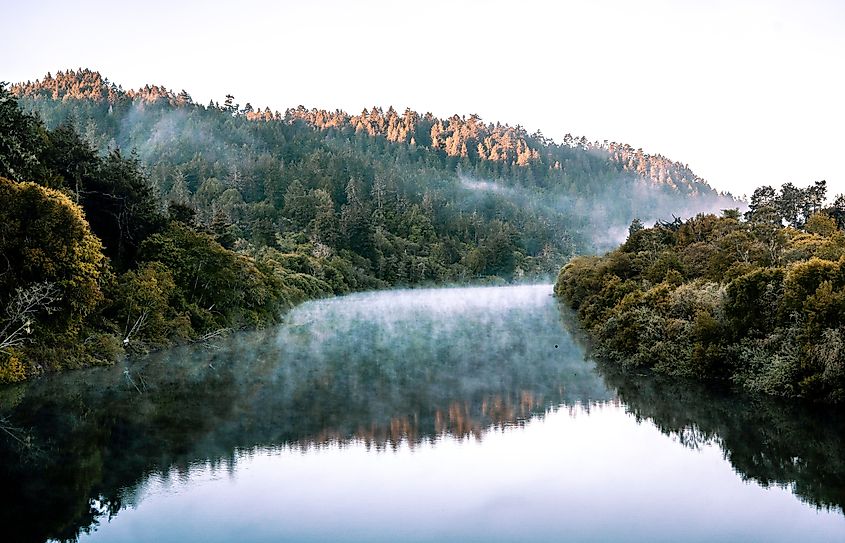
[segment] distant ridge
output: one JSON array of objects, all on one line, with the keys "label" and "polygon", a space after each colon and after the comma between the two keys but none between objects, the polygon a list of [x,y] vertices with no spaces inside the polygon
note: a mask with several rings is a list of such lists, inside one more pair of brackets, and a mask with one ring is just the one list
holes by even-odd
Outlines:
[{"label": "distant ridge", "polygon": [[530,134],[522,127],[498,123],[485,123],[476,115],[453,115],[445,120],[408,109],[401,113],[390,107],[386,110],[376,106],[355,116],[340,110],[333,111],[295,107],[282,113],[265,108],[255,108],[248,103],[242,107],[231,99],[221,105],[212,102],[207,106],[197,105],[186,91],[176,92],[159,85],[148,85],[136,90],[125,90],[91,69],[58,71],[36,81],[13,84],[10,91],[35,110],[41,101],[89,101],[111,107],[128,107],[133,104],[166,104],[174,108],[203,107],[223,109],[252,121],[303,123],[320,130],[343,133],[363,133],[389,141],[432,150],[452,159],[464,169],[476,169],[480,174],[501,177],[531,178],[542,187],[557,183],[567,188],[571,170],[583,169],[584,153],[603,160],[618,174],[630,175],[644,185],[690,196],[723,196],[732,201],[730,194],[719,193],[686,165],[657,154],[648,154],[627,144],[612,142],[590,142],[584,137],[567,136],[559,143],[547,138],[540,131]]}]

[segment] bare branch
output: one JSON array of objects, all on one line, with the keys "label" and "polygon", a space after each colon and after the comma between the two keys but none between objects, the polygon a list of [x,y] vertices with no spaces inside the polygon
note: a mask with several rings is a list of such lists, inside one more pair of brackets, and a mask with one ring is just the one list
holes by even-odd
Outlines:
[{"label": "bare branch", "polygon": [[9,354],[13,348],[18,347],[30,340],[29,336],[32,334],[35,317],[41,313],[51,314],[58,309],[57,304],[61,299],[60,289],[53,283],[47,282],[33,283],[26,287],[18,287],[5,309],[5,317],[0,323],[0,351]]},{"label": "bare branch", "polygon": [[123,345],[126,346],[129,344],[132,336],[140,332],[140,331],[146,323],[149,314],[149,310],[145,310],[140,314],[131,328],[127,331],[123,340]]}]

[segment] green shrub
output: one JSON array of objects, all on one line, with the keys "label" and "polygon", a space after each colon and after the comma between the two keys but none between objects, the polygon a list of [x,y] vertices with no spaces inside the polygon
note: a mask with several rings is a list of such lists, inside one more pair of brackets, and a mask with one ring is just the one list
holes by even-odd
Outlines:
[{"label": "green shrub", "polygon": [[9,384],[23,381],[27,378],[27,374],[25,366],[21,361],[21,354],[14,351],[8,354],[0,354],[0,384]]},{"label": "green shrub", "polygon": [[575,258],[559,272],[554,294],[571,306],[594,341],[596,354],[627,367],[648,368],[656,372],[699,379],[730,381],[746,390],[780,396],[845,401],[845,234],[826,216],[814,215],[807,220],[804,231],[791,227],[782,228],[762,210],[759,217],[752,214],[750,222],[739,221],[736,216],[699,216],[679,225],[664,225],[649,229],[632,229],[627,242],[606,256]]}]

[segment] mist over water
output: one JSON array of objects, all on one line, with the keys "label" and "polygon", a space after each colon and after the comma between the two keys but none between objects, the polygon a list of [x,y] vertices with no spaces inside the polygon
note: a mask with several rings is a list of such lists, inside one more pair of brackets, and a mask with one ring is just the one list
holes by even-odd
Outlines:
[{"label": "mist over water", "polygon": [[[550,302],[551,286],[541,285],[481,288],[450,288],[390,291],[387,297],[384,292],[365,293],[303,304],[288,316],[276,339],[278,349],[287,362],[294,364],[302,360],[322,366],[341,357],[346,365],[372,364],[388,373],[410,364],[419,365],[419,360],[425,360],[427,367],[454,373],[449,378],[461,377],[476,382],[483,380],[497,386],[503,382],[502,371],[514,371],[526,376],[525,369],[562,372],[561,360],[582,369],[583,355],[575,344],[553,324],[560,318]],[[609,398],[600,381],[591,372],[582,372],[593,380],[584,384],[582,400],[591,401]],[[280,371],[287,371],[290,365],[280,365]]]},{"label": "mist over water", "polygon": [[0,438],[0,522],[13,542],[80,538],[95,541],[674,541],[681,532],[688,541],[834,541],[845,537],[845,451],[843,417],[820,416],[810,409],[622,373],[590,361],[576,334],[570,333],[575,321],[551,298],[551,285],[384,291],[309,302],[293,310],[278,328],[236,335],[214,345],[186,346],[114,368],[75,372],[0,391],[0,418],[31,446]]}]

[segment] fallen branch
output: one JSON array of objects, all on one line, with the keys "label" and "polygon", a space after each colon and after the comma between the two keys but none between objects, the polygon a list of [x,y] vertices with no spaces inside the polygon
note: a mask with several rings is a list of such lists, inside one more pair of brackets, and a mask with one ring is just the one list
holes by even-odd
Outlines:
[{"label": "fallen branch", "polygon": [[[132,327],[126,332],[124,337],[123,342],[124,347],[128,346],[130,342],[132,336],[138,333],[142,328],[145,324],[150,311],[143,311],[136,320]],[[127,319],[127,328],[128,326],[129,319]]]},{"label": "fallen branch", "polygon": [[191,343],[203,343],[215,339],[224,337],[231,333],[232,329],[230,328],[222,328],[209,332],[191,341]]}]

